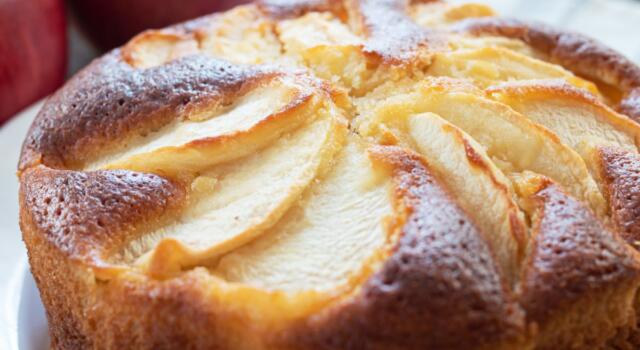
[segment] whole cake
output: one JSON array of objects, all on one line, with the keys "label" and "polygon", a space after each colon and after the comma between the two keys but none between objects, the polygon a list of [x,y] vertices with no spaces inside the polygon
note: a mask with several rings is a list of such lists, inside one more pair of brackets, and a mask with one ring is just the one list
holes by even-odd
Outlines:
[{"label": "whole cake", "polygon": [[622,55],[590,39],[537,24],[496,17],[491,9],[480,4],[452,5],[436,1],[409,3],[401,0],[266,0],[164,29],[147,31],[90,64],[48,100],[27,134],[20,161],[20,222],[33,273],[45,305],[53,349],[635,349],[640,343],[636,328],[640,282],[640,122],[640,69]]}]

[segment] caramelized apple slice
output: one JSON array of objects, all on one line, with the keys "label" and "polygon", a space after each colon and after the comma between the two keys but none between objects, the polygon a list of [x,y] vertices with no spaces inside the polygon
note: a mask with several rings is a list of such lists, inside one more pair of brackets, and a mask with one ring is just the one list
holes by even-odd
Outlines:
[{"label": "caramelized apple slice", "polygon": [[[392,121],[400,115],[408,115],[426,112],[433,112],[463,130],[485,148],[488,156],[506,173],[528,170],[548,176],[560,184],[574,196],[589,203],[592,209],[602,216],[606,213],[606,203],[584,162],[577,153],[562,143],[558,137],[545,128],[530,121],[504,104],[482,97],[476,90],[454,80],[446,79],[431,79],[415,85],[410,85],[397,89],[401,93],[389,97],[381,103],[374,104],[370,101],[377,101],[376,93],[359,102],[359,106],[362,116],[357,122],[360,132],[365,135],[374,133],[379,122]],[[390,92],[382,89],[381,94]]]},{"label": "caramelized apple slice", "polygon": [[281,45],[273,29],[274,23],[254,6],[240,6],[223,13],[216,14],[216,18],[210,21],[208,26],[199,28],[196,32],[196,36],[199,40],[200,47],[203,53],[224,59],[235,63],[250,64],[273,63],[282,63]]},{"label": "caramelized apple slice", "polygon": [[510,182],[488,157],[482,146],[461,130],[431,112],[407,116],[406,128],[418,152],[424,155],[432,167],[452,193],[458,200],[459,205],[474,219],[481,231],[485,233],[497,257],[498,262],[510,282],[515,281],[520,259],[524,251],[526,227],[523,216],[514,200],[515,196]]},{"label": "caramelized apple slice", "polygon": [[312,94],[312,90],[302,87],[288,78],[277,78],[268,85],[257,88],[238,98],[237,102],[223,110],[201,111],[185,120],[177,121],[156,132],[128,145],[127,150],[96,161],[87,168],[126,169],[172,175],[179,173],[192,173],[216,164],[245,156],[270,143],[285,133],[314,118],[323,104],[319,97]]},{"label": "caramelized apple slice", "polygon": [[455,4],[439,2],[431,2],[417,3],[411,7],[410,15],[416,23],[424,27],[442,27],[450,24],[454,22],[469,18],[474,18],[492,16],[496,15],[494,10],[486,5],[473,3]]},{"label": "caramelized apple slice", "polygon": [[483,148],[465,132],[435,114],[429,112],[413,115],[401,115],[385,124],[384,132],[391,132],[424,156],[429,162],[432,169],[450,190],[453,196],[458,199],[459,204],[475,221],[480,229],[485,232],[499,263],[509,282],[515,282],[520,261],[524,252],[526,228],[523,216],[514,200],[515,196],[509,179],[495,165],[489,158]]},{"label": "caramelized apple slice", "polygon": [[593,83],[577,77],[570,72],[562,68],[508,49],[494,46],[476,49],[462,50],[437,54],[428,72],[433,75],[467,79],[473,79],[479,86],[484,87],[505,81],[514,80],[553,78],[563,79],[575,86],[589,91],[598,96],[598,89]]},{"label": "caramelized apple slice", "polygon": [[283,333],[303,344],[302,348],[321,349],[328,344],[337,349],[530,349],[528,341],[521,336],[524,332],[523,314],[505,285],[490,246],[472,218],[459,205],[449,190],[432,171],[427,160],[408,149],[390,146],[377,146],[370,149],[371,157],[377,165],[391,173],[395,224],[400,234],[389,257],[385,259],[378,270],[355,290],[340,301],[311,316],[303,322],[297,321],[292,332]]},{"label": "caramelized apple slice", "polygon": [[640,140],[640,126],[627,117],[617,113],[604,104],[593,97],[561,81],[556,80],[546,81],[526,81],[506,83],[490,87],[488,91],[493,98],[508,105],[529,119],[548,128],[556,134],[564,143],[580,152],[584,146],[613,146],[637,153],[636,143]]},{"label": "caramelized apple slice", "polygon": [[358,91],[362,90],[371,73],[366,66],[366,62],[359,49],[364,43],[362,39],[351,32],[347,26],[329,13],[309,13],[299,18],[283,21],[278,24],[279,37],[283,44],[286,55],[296,61],[299,65],[308,67],[313,70],[315,74],[324,79],[337,83],[346,88],[350,88]]},{"label": "caramelized apple slice", "polygon": [[122,55],[125,61],[134,67],[144,69],[158,66],[187,55],[193,54],[198,52],[198,44],[194,37],[177,33],[167,30],[148,30],[136,36],[122,48]]},{"label": "caramelized apple slice", "polygon": [[525,56],[536,58],[536,52],[524,43],[521,41],[514,39],[496,36],[472,37],[451,33],[452,37],[448,44],[454,51],[471,50],[475,50],[490,47],[496,47],[509,50],[509,51],[518,53]]},{"label": "caramelized apple slice", "polygon": [[309,13],[298,18],[280,21],[277,27],[280,39],[283,43],[285,49],[285,53],[292,56],[301,55],[305,55],[305,50],[320,46],[358,46],[363,44],[363,39],[352,32],[347,25],[343,23],[329,12],[323,13]]},{"label": "caramelized apple slice", "polygon": [[329,173],[308,189],[299,202],[288,211],[281,221],[257,240],[223,257],[214,272],[229,281],[243,283],[271,290],[298,291],[302,290],[337,291],[366,266],[368,261],[384,246],[387,239],[385,227],[385,216],[391,214],[391,209],[388,178],[378,178],[372,168],[364,147],[353,134]]},{"label": "caramelized apple slice", "polygon": [[422,76],[424,70],[431,60],[431,54],[418,50],[413,58],[405,60],[401,62],[381,61],[373,54],[366,51],[367,40],[354,34],[349,27],[333,16],[327,13],[310,13],[298,18],[280,22],[277,27],[280,39],[283,43],[287,57],[291,57],[299,64],[310,68],[317,76],[337,84],[350,91],[352,95],[360,96],[387,81],[400,79],[406,77]]},{"label": "caramelized apple slice", "polygon": [[191,196],[192,203],[175,223],[145,236],[129,245],[126,256],[133,259],[158,242],[156,248],[137,261],[157,276],[176,271],[182,266],[195,264],[203,260],[209,259],[238,247],[253,239],[276,222],[299,197],[318,174],[326,168],[342,143],[346,132],[346,125],[338,118],[321,118],[290,135],[282,138],[265,150],[228,164],[222,164],[204,172],[193,182]]}]

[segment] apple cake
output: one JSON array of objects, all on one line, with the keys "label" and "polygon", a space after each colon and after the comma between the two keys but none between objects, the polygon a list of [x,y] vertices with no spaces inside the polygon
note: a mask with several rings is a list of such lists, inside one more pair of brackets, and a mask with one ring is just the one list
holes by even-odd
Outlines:
[{"label": "apple cake", "polygon": [[19,165],[20,223],[32,270],[46,308],[52,349],[635,349],[639,346],[640,276],[640,68],[620,54],[591,39],[540,24],[496,17],[492,9],[480,4],[455,5],[437,1],[367,0],[263,0],[161,30],[148,30],[90,64],[47,100],[26,136]]}]

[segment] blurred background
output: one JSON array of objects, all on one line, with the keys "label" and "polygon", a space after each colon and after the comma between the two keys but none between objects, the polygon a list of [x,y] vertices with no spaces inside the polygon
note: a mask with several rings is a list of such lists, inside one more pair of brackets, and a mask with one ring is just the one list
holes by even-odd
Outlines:
[{"label": "blurred background", "polygon": [[[54,91],[69,77],[83,67],[94,58],[107,50],[121,45],[138,32],[150,28],[158,28],[216,11],[224,10],[249,0],[0,0],[0,125],[27,106]],[[636,34],[640,29],[640,0],[476,0],[490,5],[503,14],[516,17],[543,21],[588,34],[607,43],[636,61],[640,61],[640,36]],[[458,0],[449,0],[453,2],[469,2]]]},{"label": "blurred background", "polygon": [[248,0],[0,0],[0,124],[28,105],[52,92],[61,85],[63,81],[100,54],[110,49],[121,45],[134,35],[148,28],[159,28],[206,14],[227,9]]}]

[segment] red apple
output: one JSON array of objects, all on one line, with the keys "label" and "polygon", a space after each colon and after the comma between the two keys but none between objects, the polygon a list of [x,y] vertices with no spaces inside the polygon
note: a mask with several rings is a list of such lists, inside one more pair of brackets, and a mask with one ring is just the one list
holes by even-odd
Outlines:
[{"label": "red apple", "polygon": [[67,46],[64,4],[61,0],[0,0],[0,124],[26,106],[52,92],[63,83],[66,70],[66,52]]},{"label": "red apple", "polygon": [[78,20],[92,41],[99,47],[105,50],[121,45],[136,34],[144,30],[154,28],[160,28],[217,11],[225,10],[241,3],[247,2],[250,0],[69,0],[69,4],[74,11]]}]

